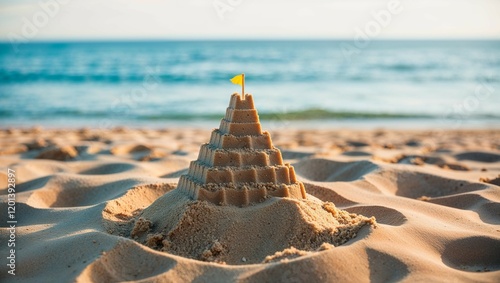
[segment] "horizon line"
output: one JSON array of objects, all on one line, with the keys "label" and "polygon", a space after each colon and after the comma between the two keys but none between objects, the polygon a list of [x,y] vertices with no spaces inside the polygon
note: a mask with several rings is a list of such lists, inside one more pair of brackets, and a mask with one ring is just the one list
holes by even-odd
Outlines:
[{"label": "horizon line", "polygon": [[[61,38],[28,40],[27,42],[18,42],[19,44],[42,43],[73,43],[93,42],[97,43],[102,42],[167,42],[186,42],[207,41],[220,42],[229,41],[233,42],[266,41],[327,41],[354,41],[354,39],[345,37],[327,38],[320,37],[316,38],[302,38],[298,37],[282,38],[268,38],[264,37],[246,38],[227,38],[223,37],[217,38],[205,38],[201,37],[197,38],[189,38],[173,37],[171,38],[77,38]],[[396,38],[389,37],[385,38],[372,39],[371,42],[384,41],[405,41],[409,42],[414,41],[433,41],[437,42],[456,41],[500,41],[500,37],[496,38],[492,37],[478,38],[465,37],[449,38],[435,38],[431,37],[427,38],[424,37],[420,38]],[[7,39],[0,39],[0,44],[11,44],[12,42]]]}]

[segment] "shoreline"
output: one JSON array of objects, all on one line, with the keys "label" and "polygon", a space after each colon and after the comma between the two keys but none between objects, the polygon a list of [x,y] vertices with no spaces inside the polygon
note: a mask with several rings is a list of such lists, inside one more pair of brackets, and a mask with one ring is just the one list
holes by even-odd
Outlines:
[{"label": "shoreline", "polygon": [[[376,119],[355,119],[287,120],[261,120],[264,129],[280,129],[284,128],[308,130],[309,129],[349,129],[364,130],[377,129],[400,130],[408,129],[409,130],[472,130],[477,129],[481,130],[496,129],[500,129],[500,119],[466,119],[462,120],[419,118],[408,118],[394,119],[390,118]],[[39,120],[33,124],[33,120],[27,121],[14,121],[4,120],[0,129],[18,128],[27,129],[35,127],[40,127],[50,129],[75,129],[84,128],[108,130],[118,127],[125,127],[135,129],[189,128],[206,129],[211,129],[219,126],[220,119],[200,120],[173,120],[151,121],[131,121],[114,119],[84,120],[80,121],[76,120],[67,121],[63,119],[57,120]]]}]

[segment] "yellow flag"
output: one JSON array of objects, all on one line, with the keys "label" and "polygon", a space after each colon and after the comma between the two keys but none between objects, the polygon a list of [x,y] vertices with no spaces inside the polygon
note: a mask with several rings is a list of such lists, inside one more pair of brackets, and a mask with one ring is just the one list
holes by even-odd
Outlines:
[{"label": "yellow flag", "polygon": [[230,80],[233,84],[242,85],[243,83],[243,74],[239,74],[241,75],[237,75],[230,79]]}]

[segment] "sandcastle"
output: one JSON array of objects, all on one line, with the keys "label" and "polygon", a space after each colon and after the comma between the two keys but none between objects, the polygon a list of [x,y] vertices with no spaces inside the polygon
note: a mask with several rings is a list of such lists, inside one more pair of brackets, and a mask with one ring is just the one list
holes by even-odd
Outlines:
[{"label": "sandcastle", "polygon": [[283,162],[280,150],[273,146],[270,134],[262,130],[258,114],[255,108],[252,95],[247,94],[243,97],[236,93],[231,96],[230,103],[225,116],[221,121],[219,129],[214,129],[211,135],[210,142],[202,145],[200,149],[198,159],[190,163],[188,174],[181,176],[177,188],[196,200],[204,200],[220,205],[227,205],[244,206],[249,204],[263,201],[269,197],[287,197],[301,199],[306,199],[305,185],[297,180],[293,166]]}]

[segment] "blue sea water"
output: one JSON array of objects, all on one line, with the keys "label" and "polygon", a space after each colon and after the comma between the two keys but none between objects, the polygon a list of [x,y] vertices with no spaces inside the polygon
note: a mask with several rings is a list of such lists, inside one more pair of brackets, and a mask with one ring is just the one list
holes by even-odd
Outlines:
[{"label": "blue sea water", "polygon": [[379,127],[394,125],[409,127],[423,125],[431,127],[442,125],[449,127],[500,127],[500,41],[373,41],[367,47],[357,48],[352,41],[175,41],[153,42],[53,42],[22,44],[16,52],[8,43],[0,44],[0,127],[35,125],[105,127],[119,126],[218,125],[216,121],[223,116],[231,93],[240,91],[239,86],[230,84],[229,78],[241,72],[246,74],[246,92],[253,93],[262,120],[298,120],[292,125],[371,125]]}]

